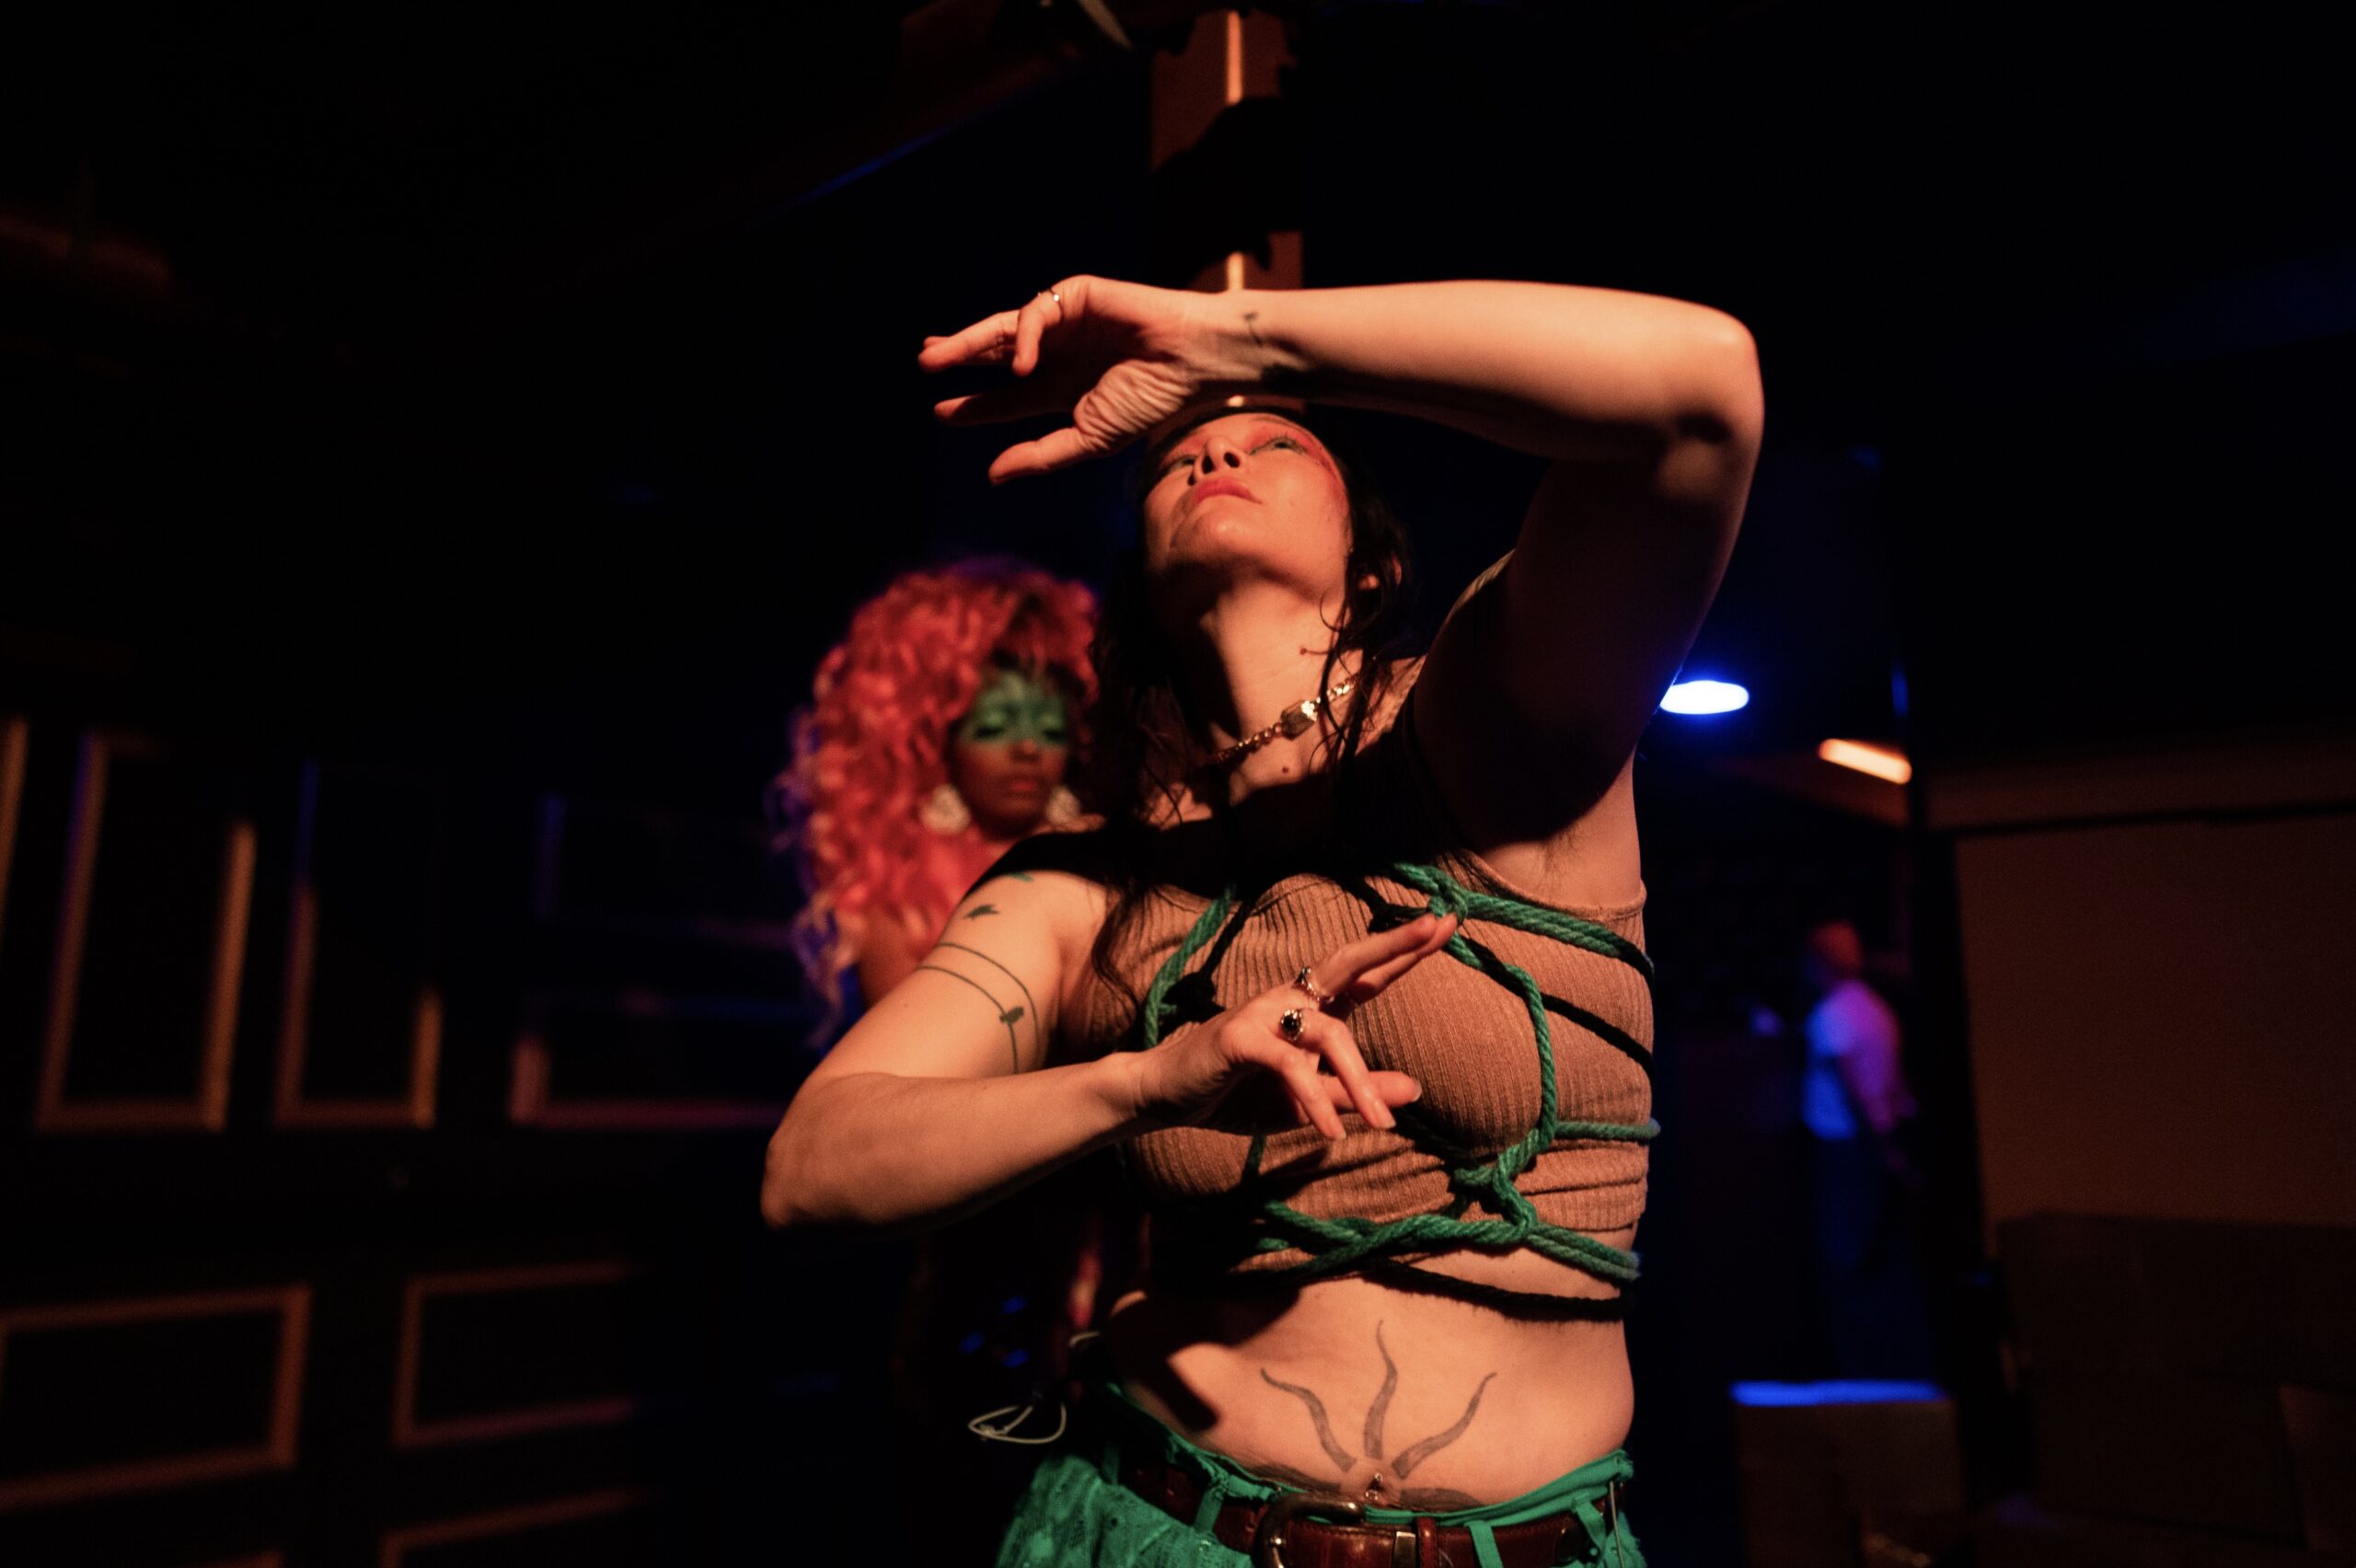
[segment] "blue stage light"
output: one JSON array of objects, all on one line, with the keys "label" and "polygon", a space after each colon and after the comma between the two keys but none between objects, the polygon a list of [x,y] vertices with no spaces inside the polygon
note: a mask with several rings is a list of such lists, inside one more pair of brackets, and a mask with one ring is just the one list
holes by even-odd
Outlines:
[{"label": "blue stage light", "polygon": [[1946,1391],[1934,1385],[1914,1380],[1871,1380],[1849,1379],[1806,1383],[1785,1383],[1763,1381],[1738,1381],[1729,1385],[1729,1393],[1735,1403],[1756,1408],[1926,1401],[1946,1398]]},{"label": "blue stage light", "polygon": [[1662,710],[1684,716],[1707,716],[1735,711],[1746,706],[1750,698],[1748,690],[1738,684],[1707,679],[1680,681],[1669,688],[1660,704]]}]

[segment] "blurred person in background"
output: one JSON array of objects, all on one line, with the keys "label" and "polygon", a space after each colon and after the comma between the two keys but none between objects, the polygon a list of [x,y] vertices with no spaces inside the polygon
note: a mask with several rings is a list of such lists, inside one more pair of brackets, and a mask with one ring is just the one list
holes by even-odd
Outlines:
[{"label": "blurred person in background", "polygon": [[[1011,845],[1034,833],[1078,825],[1083,814],[1069,784],[1083,710],[1096,690],[1089,655],[1096,606],[1091,590],[1016,560],[987,559],[902,574],[852,614],[847,637],[820,661],[810,705],[794,717],[792,765],[772,784],[771,811],[807,897],[794,926],[795,950],[825,1009],[815,1039],[830,1044],[847,1017],[873,1006],[917,970],[961,897]],[[930,1234],[918,1244],[895,1335],[892,1380],[900,1438],[944,1503],[977,1519],[1002,1514],[1026,1476],[1016,1456],[986,1447],[967,1425],[1057,1375],[1070,1337],[1093,1315],[1100,1211],[1077,1192],[1042,1190],[1018,1203]],[[969,1556],[987,1552],[994,1524],[965,1543]]]},{"label": "blurred person in background", "polygon": [[1810,1137],[1812,1205],[1822,1321],[1834,1371],[1842,1377],[1922,1378],[1934,1369],[1915,1244],[1916,1209],[1923,1181],[1908,1146],[1916,1103],[1905,1079],[1900,1017],[1866,981],[1865,946],[1854,924],[1837,918],[1811,928],[1804,943],[1804,972],[1815,1000],[1802,1028],[1807,1046],[1800,1114]]},{"label": "blurred person in background", "polygon": [[845,976],[855,975],[861,998],[871,1005],[912,973],[961,897],[1012,843],[1040,829],[1074,825],[1081,812],[1068,784],[1080,716],[1096,690],[1088,655],[1096,605],[1089,590],[1014,560],[983,560],[903,574],[853,614],[848,636],[820,661],[811,704],[794,716],[792,764],[772,785],[772,816],[803,879],[807,900],[794,925],[796,952],[827,1012],[820,1030],[830,1039],[848,1009]]}]

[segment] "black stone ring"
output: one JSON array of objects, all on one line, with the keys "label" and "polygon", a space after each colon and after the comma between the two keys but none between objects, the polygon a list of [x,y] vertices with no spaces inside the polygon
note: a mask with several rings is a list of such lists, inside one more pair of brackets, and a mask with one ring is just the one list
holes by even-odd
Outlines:
[{"label": "black stone ring", "polygon": [[1305,1016],[1299,1009],[1291,1009],[1281,1014],[1277,1021],[1277,1031],[1288,1042],[1297,1043],[1301,1040],[1305,1028]]}]

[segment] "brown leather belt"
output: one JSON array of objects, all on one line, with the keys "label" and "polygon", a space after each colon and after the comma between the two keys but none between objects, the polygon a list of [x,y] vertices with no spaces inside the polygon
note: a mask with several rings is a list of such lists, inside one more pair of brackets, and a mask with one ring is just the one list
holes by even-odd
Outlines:
[{"label": "brown leather belt", "polygon": [[[1282,1493],[1264,1503],[1231,1498],[1218,1509],[1210,1532],[1229,1548],[1248,1554],[1256,1568],[1475,1568],[1480,1562],[1470,1529],[1421,1517],[1403,1525],[1363,1523],[1361,1505],[1346,1499],[1304,1493]],[[1575,1560],[1590,1543],[1576,1512],[1567,1511],[1519,1524],[1491,1527],[1502,1568],[1542,1568]],[[1124,1462],[1121,1479],[1129,1489],[1179,1520],[1192,1525],[1200,1506],[1204,1486],[1191,1471],[1172,1463]],[[1607,1531],[1615,1539],[1625,1485],[1615,1481],[1599,1505]]]}]

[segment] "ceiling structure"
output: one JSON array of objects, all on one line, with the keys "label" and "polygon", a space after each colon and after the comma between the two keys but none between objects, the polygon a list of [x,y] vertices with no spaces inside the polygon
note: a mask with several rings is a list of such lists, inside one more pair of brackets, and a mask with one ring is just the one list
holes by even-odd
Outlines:
[{"label": "ceiling structure", "polygon": [[[2354,498],[2334,455],[2356,364],[2356,206],[2333,56],[2286,17],[2201,24],[1996,6],[1940,14],[1835,4],[1284,6],[1297,57],[1282,93],[1149,179],[1145,53],[1181,34],[1192,6],[1110,6],[1137,48],[1124,53],[1083,6],[789,6],[690,21],[652,6],[440,19],[375,5],[226,20],[157,10],[10,18],[0,133],[0,412],[17,439],[0,479],[21,569],[0,592],[0,675],[21,701],[94,702],[167,726],[337,724],[391,733],[456,713],[523,749],[581,732],[624,691],[664,694],[656,731],[774,750],[776,716],[854,594],[943,549],[1012,548],[1099,575],[1121,543],[1121,480],[1111,469],[987,493],[987,437],[930,429],[913,343],[1071,271],[1151,275],[1193,218],[1219,245],[1272,224],[1301,228],[1311,285],[1472,273],[1600,282],[1686,294],[1736,310],[1761,340],[1772,429],[1744,546],[1693,663],[1760,693],[1748,716],[1658,744],[1787,752],[1835,732],[1910,736],[1931,757],[2349,721],[2333,584],[2305,564]],[[1437,603],[1507,542],[1530,465],[1439,432],[1369,421],[1384,478],[1425,534]]]}]

